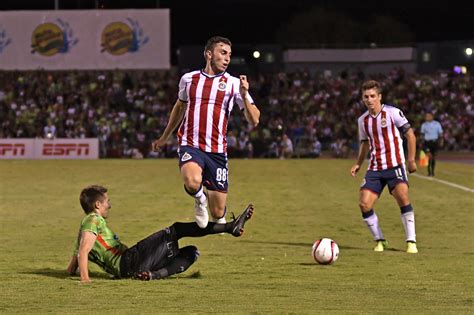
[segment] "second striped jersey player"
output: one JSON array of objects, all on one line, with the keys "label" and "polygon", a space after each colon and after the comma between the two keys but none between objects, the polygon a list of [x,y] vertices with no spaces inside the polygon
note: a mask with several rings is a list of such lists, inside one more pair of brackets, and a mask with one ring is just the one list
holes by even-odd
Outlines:
[{"label": "second striped jersey player", "polygon": [[401,218],[405,231],[408,253],[417,253],[414,211],[409,199],[408,188],[408,180],[406,175],[402,133],[404,134],[407,140],[408,154],[408,171],[411,173],[416,171],[415,155],[416,151],[416,137],[407,119],[401,110],[393,106],[382,104],[382,96],[380,82],[370,80],[363,83],[361,89],[363,101],[368,110],[358,120],[360,144],[358,159],[355,165],[351,169],[351,175],[355,177],[368,153],[370,152],[369,166],[360,188],[359,206],[362,216],[376,243],[374,251],[380,252],[384,251],[388,244],[379,225],[378,218],[373,207],[386,185],[399,206],[401,213]]}]

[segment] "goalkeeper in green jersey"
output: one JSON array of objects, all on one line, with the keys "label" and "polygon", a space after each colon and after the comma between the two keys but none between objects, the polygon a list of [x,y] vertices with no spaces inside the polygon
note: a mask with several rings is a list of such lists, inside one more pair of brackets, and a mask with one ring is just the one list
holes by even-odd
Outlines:
[{"label": "goalkeeper in green jersey", "polygon": [[123,244],[107,225],[106,221],[111,204],[106,188],[97,185],[93,185],[83,189],[80,195],[80,203],[86,215],[82,221],[74,249],[74,253],[67,269],[68,273],[72,275],[79,269],[81,282],[90,282],[88,267],[88,261],[94,262],[107,272],[118,278],[135,278],[143,280],[161,279],[186,270],[194,263],[199,256],[199,252],[195,246],[188,246],[179,248],[178,240],[183,237],[200,237],[211,234],[228,233],[238,237],[242,235],[245,223],[253,215],[253,206],[249,205],[240,215],[231,222],[223,224],[210,222],[206,228],[202,229],[194,222],[190,223],[184,223],[176,222],[172,225],[149,236],[130,248]]}]

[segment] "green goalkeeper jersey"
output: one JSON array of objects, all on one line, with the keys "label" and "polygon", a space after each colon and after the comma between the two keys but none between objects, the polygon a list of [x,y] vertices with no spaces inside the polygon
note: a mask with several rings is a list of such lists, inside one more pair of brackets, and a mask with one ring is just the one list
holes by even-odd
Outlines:
[{"label": "green goalkeeper jersey", "polygon": [[128,248],[120,242],[118,236],[114,234],[112,230],[107,227],[106,220],[101,216],[96,213],[90,213],[82,220],[78,237],[75,244],[74,255],[78,254],[80,242],[80,236],[83,231],[91,232],[95,234],[97,238],[88,256],[88,260],[93,262],[100,266],[105,271],[118,277],[120,277],[120,262],[122,254]]}]

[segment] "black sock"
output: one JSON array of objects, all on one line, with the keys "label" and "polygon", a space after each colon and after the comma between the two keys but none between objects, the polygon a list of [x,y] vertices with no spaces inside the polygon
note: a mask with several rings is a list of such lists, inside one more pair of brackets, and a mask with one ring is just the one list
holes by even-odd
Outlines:
[{"label": "black sock", "polygon": [[198,226],[197,223],[193,222],[184,223],[180,222],[175,222],[172,226],[176,233],[177,241],[183,237],[200,237],[205,236],[211,234],[216,234],[225,232],[230,233],[232,228],[232,223],[220,224],[213,222],[208,222],[207,227],[203,229]]},{"label": "black sock", "polygon": [[196,194],[200,193],[199,194],[199,198],[201,194],[200,195],[201,190],[203,193],[203,185],[201,184],[199,188],[195,191],[193,191],[187,188],[185,184],[184,186],[183,184],[185,192],[191,196],[196,198]]},{"label": "black sock", "polygon": [[431,161],[432,163],[431,170],[431,174],[434,175],[435,166],[436,162],[433,158]]},{"label": "black sock", "polygon": [[188,246],[181,248],[179,253],[169,264],[162,268],[156,271],[151,272],[152,279],[162,279],[175,274],[183,272],[189,268],[197,259],[199,256],[199,252],[195,246]]}]

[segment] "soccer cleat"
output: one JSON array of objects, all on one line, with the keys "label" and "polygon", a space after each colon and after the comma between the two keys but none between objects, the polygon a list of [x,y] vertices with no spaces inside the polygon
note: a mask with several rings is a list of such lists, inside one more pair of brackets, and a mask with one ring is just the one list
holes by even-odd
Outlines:
[{"label": "soccer cleat", "polygon": [[207,227],[209,219],[209,217],[207,209],[207,200],[201,203],[198,199],[195,199],[195,216],[196,222],[199,227],[203,229]]},{"label": "soccer cleat", "polygon": [[238,237],[242,235],[244,231],[244,226],[246,222],[247,221],[252,217],[254,210],[253,204],[249,204],[245,210],[236,218],[235,217],[233,213],[232,214],[233,218],[234,218],[232,222],[232,229],[231,234],[236,237]]},{"label": "soccer cleat", "polygon": [[135,276],[135,278],[139,280],[146,281],[152,280],[152,273],[148,271],[149,272],[144,271],[144,272],[137,273]]},{"label": "soccer cleat", "polygon": [[383,252],[388,246],[388,242],[385,240],[377,240],[377,243],[374,249],[375,252]]},{"label": "soccer cleat", "polygon": [[415,242],[409,242],[411,241],[407,242],[407,251],[406,251],[407,253],[414,254],[418,253],[417,247]]}]

